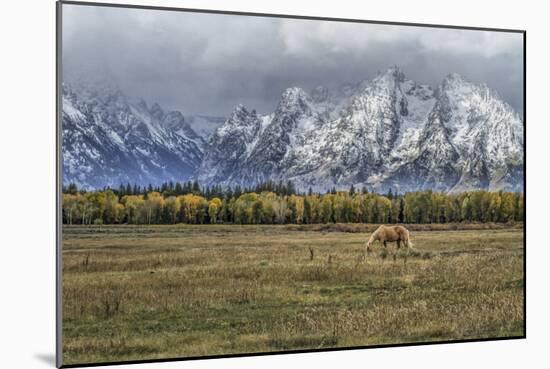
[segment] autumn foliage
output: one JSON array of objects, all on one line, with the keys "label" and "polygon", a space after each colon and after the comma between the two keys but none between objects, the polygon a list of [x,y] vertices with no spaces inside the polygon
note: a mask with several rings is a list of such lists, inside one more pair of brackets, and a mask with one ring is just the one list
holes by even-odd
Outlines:
[{"label": "autumn foliage", "polygon": [[110,189],[90,192],[78,191],[74,188],[63,193],[63,223],[68,224],[171,224],[179,223],[198,224],[234,223],[239,224],[306,224],[329,223],[426,223],[469,222],[499,222],[522,221],[524,217],[524,198],[522,193],[475,191],[453,194],[429,191],[410,192],[403,195],[394,195],[390,193],[383,195],[361,191],[331,191],[324,194],[315,193],[297,194],[293,191],[276,193],[272,191],[252,192],[232,192],[204,193],[198,187],[185,194],[176,195],[166,191],[145,190],[138,194],[128,194]]}]

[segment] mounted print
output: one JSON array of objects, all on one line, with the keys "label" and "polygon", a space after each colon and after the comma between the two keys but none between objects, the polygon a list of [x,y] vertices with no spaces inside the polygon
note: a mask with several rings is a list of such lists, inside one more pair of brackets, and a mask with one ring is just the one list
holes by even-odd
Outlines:
[{"label": "mounted print", "polygon": [[461,342],[525,337],[525,170],[525,31],[167,8],[60,1],[58,7],[58,366],[94,365],[391,346],[445,342]]}]

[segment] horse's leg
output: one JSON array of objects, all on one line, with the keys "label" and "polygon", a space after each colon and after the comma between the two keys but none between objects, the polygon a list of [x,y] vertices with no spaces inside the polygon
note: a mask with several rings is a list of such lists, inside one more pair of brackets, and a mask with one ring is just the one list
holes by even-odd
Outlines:
[{"label": "horse's leg", "polygon": [[401,240],[398,239],[397,242],[397,249],[400,249],[401,245]]},{"label": "horse's leg", "polygon": [[388,249],[387,248],[387,241],[384,240],[383,242],[384,248]]}]

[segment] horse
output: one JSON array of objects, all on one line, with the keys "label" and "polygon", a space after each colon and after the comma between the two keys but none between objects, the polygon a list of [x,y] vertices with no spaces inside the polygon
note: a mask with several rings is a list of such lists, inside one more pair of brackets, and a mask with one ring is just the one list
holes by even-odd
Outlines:
[{"label": "horse", "polygon": [[401,242],[403,242],[405,246],[409,248],[409,249],[414,247],[410,239],[409,232],[405,227],[397,225],[395,226],[391,226],[381,225],[373,232],[366,244],[366,250],[370,252],[370,247],[373,242],[377,240],[383,244],[386,249],[387,247],[387,242],[396,242],[398,250],[401,246]]}]

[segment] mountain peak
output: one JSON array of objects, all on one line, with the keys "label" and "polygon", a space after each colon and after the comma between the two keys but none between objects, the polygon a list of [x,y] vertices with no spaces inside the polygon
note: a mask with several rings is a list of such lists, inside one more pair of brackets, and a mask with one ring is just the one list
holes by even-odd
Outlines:
[{"label": "mountain peak", "polygon": [[318,103],[324,102],[328,100],[329,95],[329,91],[327,87],[323,86],[320,85],[311,90],[310,94],[313,100],[314,101]]},{"label": "mountain peak", "polygon": [[470,82],[466,80],[463,76],[457,73],[449,73],[444,79],[442,84],[444,87],[449,86],[453,86],[467,84],[471,84]]},{"label": "mountain peak", "polygon": [[379,74],[373,79],[371,83],[366,84],[366,89],[372,88],[372,87],[392,90],[398,85],[405,82],[405,76],[399,67],[395,66],[389,68],[384,72]]},{"label": "mountain peak", "polygon": [[245,106],[241,103],[240,103],[236,105],[233,111],[233,114],[244,113],[244,114],[248,114],[248,111]]},{"label": "mountain peak", "polygon": [[253,109],[249,111],[243,104],[238,104],[234,109],[227,120],[218,128],[217,133],[224,135],[228,132],[237,129],[239,130],[244,128],[249,130],[249,127],[254,127],[257,125],[258,117],[256,111]]},{"label": "mountain peak", "polygon": [[158,103],[154,103],[151,107],[150,112],[151,116],[159,121],[161,121],[162,120],[164,116],[164,112],[163,110]]},{"label": "mountain peak", "polygon": [[[127,98],[121,90],[92,85],[73,92],[67,89],[63,90],[63,179],[65,183],[75,182],[80,187],[89,189],[107,186],[114,187],[124,183],[152,184],[172,180],[180,180],[190,178],[202,162],[204,141],[186,124],[183,115],[179,112],[164,113],[159,104],[154,104],[149,111],[144,100],[133,101]],[[70,93],[70,102],[65,95]],[[84,129],[87,134],[80,134]],[[85,114],[91,111],[95,114]]]},{"label": "mountain peak", "polygon": [[385,72],[380,75],[381,78],[391,78],[397,81],[398,82],[404,82],[405,78],[405,74],[403,72],[399,67],[395,65],[388,68]]},{"label": "mountain peak", "polygon": [[312,100],[310,96],[301,88],[297,87],[292,87],[286,89],[282,94],[281,99],[278,105],[277,110],[278,114],[309,114],[311,111]]},{"label": "mountain peak", "polygon": [[140,98],[136,105],[141,109],[146,110],[144,111],[149,111],[148,106],[145,100]]},{"label": "mountain peak", "polygon": [[182,113],[178,111],[172,111],[163,115],[162,121],[160,121],[163,126],[171,130],[184,129],[189,137],[193,137],[197,134],[194,131],[190,130],[190,126],[185,122],[185,119]]},{"label": "mountain peak", "polygon": [[289,88],[288,88],[282,93],[281,98],[282,101],[292,103],[292,102],[296,102],[299,100],[304,100],[308,98],[309,97],[305,91],[302,88],[298,87],[291,87]]}]

